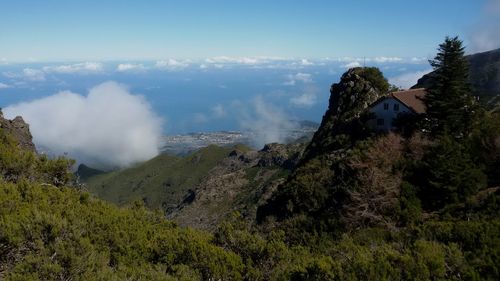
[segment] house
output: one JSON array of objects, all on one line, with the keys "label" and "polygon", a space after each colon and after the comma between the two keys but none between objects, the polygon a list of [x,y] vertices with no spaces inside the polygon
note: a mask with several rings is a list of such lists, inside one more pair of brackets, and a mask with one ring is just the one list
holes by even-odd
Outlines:
[{"label": "house", "polygon": [[394,92],[389,95],[378,100],[369,107],[369,112],[374,113],[375,118],[369,121],[368,123],[371,128],[376,131],[390,131],[395,129],[394,122],[395,119],[404,114],[409,114],[414,115],[426,113],[426,108],[423,99],[426,93],[425,88],[419,88],[417,89],[413,89]]}]

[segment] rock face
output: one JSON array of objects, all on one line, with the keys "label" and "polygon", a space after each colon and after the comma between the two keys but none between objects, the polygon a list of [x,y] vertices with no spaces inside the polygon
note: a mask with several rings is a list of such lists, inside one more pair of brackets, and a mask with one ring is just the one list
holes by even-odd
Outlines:
[{"label": "rock face", "polygon": [[364,123],[369,117],[366,112],[368,106],[387,93],[389,85],[387,81],[382,74],[377,68],[364,68],[359,67],[352,68],[342,75],[341,80],[331,86],[330,93],[329,105],[328,109],[323,117],[322,122],[317,132],[316,132],[306,153],[307,159],[317,154],[315,151],[319,150],[323,151],[336,149],[341,147],[346,139],[339,139],[338,136],[343,135],[347,138],[353,135],[363,134],[366,129]]},{"label": "rock face", "polygon": [[366,109],[374,102],[387,93],[389,86],[388,82],[377,68],[352,68],[343,74],[340,81],[332,85],[328,109],[324,115],[320,126],[296,167],[283,184],[279,186],[266,203],[259,206],[256,215],[258,222],[264,222],[268,216],[274,217],[279,220],[298,214],[308,214],[312,217],[319,213],[323,214],[328,213],[333,217],[344,200],[348,197],[347,191],[348,169],[347,154],[357,142],[366,138],[372,134],[371,130],[365,125],[370,116]]},{"label": "rock face", "polygon": [[14,120],[9,120],[4,118],[2,113],[0,110],[0,129],[5,131],[9,135],[10,135],[17,141],[20,148],[31,151],[36,152],[36,148],[32,141],[32,136],[29,130],[29,125],[24,121],[22,117],[18,116],[13,119]]},{"label": "rock face", "polygon": [[294,169],[304,150],[306,144],[281,144],[273,143],[266,145],[261,151],[243,151],[236,149],[232,151],[208,173],[199,185],[185,195],[185,200],[167,214],[168,218],[172,219],[182,225],[211,230],[220,222],[236,211],[250,222],[255,218],[257,207],[267,201],[278,185],[284,182],[287,175]]},{"label": "rock face", "polygon": [[303,144],[287,144],[289,145],[274,143],[265,145],[260,154],[260,159],[257,164],[258,166],[263,167],[267,167],[276,166],[291,170],[297,165],[299,161],[303,151]]}]

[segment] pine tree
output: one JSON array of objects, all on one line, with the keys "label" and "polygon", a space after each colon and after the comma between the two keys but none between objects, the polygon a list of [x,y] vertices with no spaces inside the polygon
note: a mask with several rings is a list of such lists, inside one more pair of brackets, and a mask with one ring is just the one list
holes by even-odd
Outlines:
[{"label": "pine tree", "polygon": [[465,136],[469,133],[471,129],[475,111],[475,103],[471,94],[472,90],[468,82],[468,62],[464,55],[464,48],[461,41],[456,37],[452,38],[446,37],[445,42],[439,45],[438,52],[435,58],[429,62],[434,69],[433,78],[427,94],[425,98],[425,102],[427,107],[427,124],[430,131],[433,136],[446,134],[450,134],[458,138]]}]

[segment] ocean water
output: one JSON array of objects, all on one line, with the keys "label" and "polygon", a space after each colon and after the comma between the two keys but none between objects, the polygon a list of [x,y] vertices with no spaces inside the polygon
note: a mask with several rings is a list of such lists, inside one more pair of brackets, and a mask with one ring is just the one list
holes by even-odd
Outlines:
[{"label": "ocean water", "polygon": [[[343,72],[350,66],[344,59],[315,61],[285,60],[262,64],[214,63],[210,64],[190,62],[182,67],[158,68],[154,62],[128,62],[141,68],[122,72],[117,70],[118,65],[124,62],[101,62],[99,70],[70,68],[80,63],[46,63],[8,64],[0,65],[0,93],[0,107],[34,100],[68,90],[85,96],[90,88],[107,81],[114,81],[126,85],[134,95],[142,95],[151,106],[155,113],[165,120],[163,129],[165,134],[182,134],[186,133],[228,130],[242,130],[251,125],[247,120],[257,118],[261,115],[272,114],[290,120],[308,120],[320,122],[328,104],[330,85],[338,81]],[[378,62],[372,61],[371,65],[379,67],[391,82],[409,85],[430,68],[424,59],[417,63],[412,59],[393,62]],[[53,70],[62,65],[69,66],[69,70]],[[361,64],[357,61],[352,65]]]}]

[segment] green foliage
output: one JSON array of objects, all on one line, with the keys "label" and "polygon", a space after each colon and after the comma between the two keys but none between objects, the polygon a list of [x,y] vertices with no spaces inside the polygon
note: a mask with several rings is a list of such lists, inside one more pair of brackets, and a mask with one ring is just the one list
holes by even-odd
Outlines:
[{"label": "green foliage", "polygon": [[[161,208],[165,210],[176,206],[183,198],[188,190],[194,188],[207,173],[212,168],[220,161],[229,154],[231,148],[218,147],[213,145],[202,149],[184,157],[162,154],[146,162],[130,168],[90,177],[84,181],[89,191],[95,194],[100,198],[122,205],[130,204],[136,200],[144,200],[149,208],[156,209]],[[243,145],[238,147],[244,149]]]},{"label": "green foliage", "polygon": [[399,220],[402,225],[407,225],[418,222],[420,220],[422,211],[421,202],[417,195],[417,191],[416,187],[407,182],[403,182],[401,185],[400,197],[399,201],[400,205],[399,216],[400,216]]},{"label": "green foliage", "polygon": [[[473,88],[474,95],[478,97],[481,104],[489,109],[493,109],[499,105],[500,97],[500,49],[478,53],[466,56],[466,58],[469,63],[469,82]],[[428,88],[435,72],[431,72],[431,73],[424,75],[413,88]]]},{"label": "green foliage", "polygon": [[482,111],[477,123],[474,127],[469,142],[470,152],[473,157],[473,159],[477,164],[481,162],[488,177],[488,186],[500,186],[500,112],[486,112]]},{"label": "green foliage", "polygon": [[382,93],[385,93],[389,91],[389,89],[393,90],[387,80],[383,75],[381,71],[376,67],[364,67],[361,72],[360,74],[363,78],[367,80],[377,89]]},{"label": "green foliage", "polygon": [[428,120],[427,124],[433,135],[447,134],[451,134],[457,137],[462,137],[469,134],[473,125],[477,107],[472,97],[472,91],[468,81],[468,63],[464,55],[464,48],[461,41],[456,37],[452,38],[446,37],[445,42],[439,45],[438,53],[434,59],[430,61],[431,65],[434,69],[433,78],[428,89],[428,93],[425,97],[425,101],[427,108],[427,116]]},{"label": "green foliage", "polygon": [[33,182],[40,182],[57,186],[61,186],[69,184],[73,181],[73,176],[68,170],[74,163],[74,161],[61,157],[54,159],[50,159],[44,155],[40,156],[30,151],[19,148],[17,142],[10,136],[6,134],[0,128],[0,175],[5,181],[19,182],[25,180]]},{"label": "green foliage", "polygon": [[425,209],[434,210],[445,207],[445,205],[463,202],[470,196],[475,194],[480,190],[486,187],[486,177],[480,168],[475,164],[468,151],[467,147],[450,137],[445,136],[440,138],[436,144],[430,148],[417,168],[413,172],[413,182],[419,187],[419,195]]},{"label": "green foliage", "polygon": [[0,247],[1,253],[0,264],[6,269],[5,280],[18,280],[31,276],[36,279],[51,280],[69,278],[77,280],[102,279],[144,279],[167,280],[171,277],[183,275],[192,276],[192,280],[219,278],[240,279],[244,267],[238,256],[212,244],[210,234],[190,229],[181,229],[164,219],[161,214],[151,212],[140,206],[135,206],[129,209],[120,209],[104,202],[84,196],[85,194],[71,188],[57,188],[24,182],[22,183],[0,183]]}]

